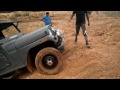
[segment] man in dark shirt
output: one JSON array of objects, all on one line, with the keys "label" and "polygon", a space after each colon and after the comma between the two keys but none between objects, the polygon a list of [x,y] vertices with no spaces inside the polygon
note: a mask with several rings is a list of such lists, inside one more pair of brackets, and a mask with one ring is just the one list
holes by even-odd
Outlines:
[{"label": "man in dark shirt", "polygon": [[75,40],[75,44],[77,41],[77,37],[79,33],[80,29],[81,26],[83,33],[86,43],[87,48],[90,48],[90,46],[88,42],[88,37],[85,24],[86,23],[85,20],[85,16],[87,18],[88,22],[88,26],[90,26],[89,18],[88,13],[87,11],[73,11],[72,16],[71,14],[70,20],[70,22],[75,14],[76,14],[76,29]]}]

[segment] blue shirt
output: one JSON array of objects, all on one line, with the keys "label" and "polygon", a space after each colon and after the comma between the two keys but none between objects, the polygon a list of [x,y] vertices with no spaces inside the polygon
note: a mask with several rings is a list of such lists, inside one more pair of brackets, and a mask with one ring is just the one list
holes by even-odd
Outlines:
[{"label": "blue shirt", "polygon": [[45,25],[47,25],[51,24],[51,21],[50,16],[43,16],[43,18],[41,18],[45,21]]}]

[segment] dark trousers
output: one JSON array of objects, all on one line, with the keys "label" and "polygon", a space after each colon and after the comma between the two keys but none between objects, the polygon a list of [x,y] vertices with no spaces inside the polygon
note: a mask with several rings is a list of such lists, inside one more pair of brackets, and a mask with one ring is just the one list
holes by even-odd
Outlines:
[{"label": "dark trousers", "polygon": [[80,26],[82,29],[82,31],[86,42],[86,46],[88,43],[88,39],[87,35],[88,37],[85,24],[78,24],[80,25],[76,25],[76,33],[75,38],[75,42],[77,42],[77,37],[80,31]]},{"label": "dark trousers", "polygon": [[87,33],[85,24],[78,24],[80,25],[76,25],[76,35],[78,35],[80,31],[80,26],[82,29],[83,35],[86,36],[87,36]]}]

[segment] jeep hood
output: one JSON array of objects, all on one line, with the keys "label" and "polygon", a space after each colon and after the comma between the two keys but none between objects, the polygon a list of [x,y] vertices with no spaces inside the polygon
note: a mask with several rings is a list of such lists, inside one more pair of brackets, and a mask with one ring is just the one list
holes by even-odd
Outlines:
[{"label": "jeep hood", "polygon": [[46,31],[47,32],[49,27],[47,26],[45,26],[41,28],[30,33],[26,34],[22,36],[17,39],[16,38],[15,44],[17,49],[22,48],[35,42],[36,41],[41,39],[45,37],[47,35]]}]

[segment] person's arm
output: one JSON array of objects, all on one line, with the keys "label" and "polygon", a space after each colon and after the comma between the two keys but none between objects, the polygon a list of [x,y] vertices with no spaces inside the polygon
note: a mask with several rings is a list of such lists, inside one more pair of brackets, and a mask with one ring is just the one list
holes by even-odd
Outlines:
[{"label": "person's arm", "polygon": [[52,27],[52,22],[50,20],[51,25]]},{"label": "person's arm", "polygon": [[86,12],[86,17],[88,22],[88,26],[90,26],[90,24],[88,12]]},{"label": "person's arm", "polygon": [[74,10],[70,18],[69,23],[71,21],[75,13],[75,12]]},{"label": "person's arm", "polygon": [[44,17],[44,15],[41,20],[41,21],[45,22]]},{"label": "person's arm", "polygon": [[51,16],[50,18],[50,22],[51,26],[52,26]]}]

